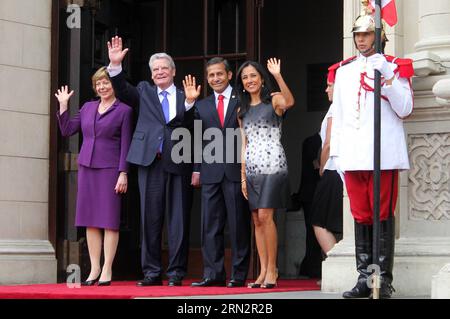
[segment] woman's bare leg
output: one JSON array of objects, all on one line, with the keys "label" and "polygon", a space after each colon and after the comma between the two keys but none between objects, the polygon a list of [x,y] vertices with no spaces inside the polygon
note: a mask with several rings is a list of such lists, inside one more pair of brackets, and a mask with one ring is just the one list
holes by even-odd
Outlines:
[{"label": "woman's bare leg", "polygon": [[268,260],[266,243],[263,224],[261,222],[259,216],[259,211],[257,210],[252,213],[252,217],[254,222],[255,228],[255,239],[261,268],[260,273],[255,283],[258,284],[263,284],[266,276]]},{"label": "woman's bare leg", "polygon": [[119,238],[119,231],[105,230],[104,243],[104,249],[105,261],[103,267],[101,276],[100,281],[110,281],[112,277],[112,267],[115,256],[117,249]]},{"label": "woman's bare leg", "polygon": [[91,266],[90,274],[87,280],[88,281],[97,279],[101,271],[100,262],[102,246],[102,230],[95,228],[87,228],[86,232],[87,238],[87,242]]},{"label": "woman's bare leg", "polygon": [[334,235],[326,229],[318,226],[313,226],[316,237],[324,253],[327,254],[334,247],[336,243],[336,239]]},{"label": "woman's bare leg", "polygon": [[277,231],[276,226],[273,218],[275,209],[259,209],[259,217],[260,221],[263,226],[264,230],[264,235],[265,245],[267,253],[267,271],[265,279],[265,283],[272,284],[276,283],[278,277],[277,262],[277,247],[278,249]]}]

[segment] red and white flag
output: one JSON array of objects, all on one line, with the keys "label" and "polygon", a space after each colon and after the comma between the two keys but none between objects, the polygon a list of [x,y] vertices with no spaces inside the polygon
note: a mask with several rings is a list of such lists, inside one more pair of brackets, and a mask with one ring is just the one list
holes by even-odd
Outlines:
[{"label": "red and white flag", "polygon": [[[391,27],[397,24],[398,20],[396,7],[395,2],[395,0],[382,0],[382,19]],[[372,8],[375,9],[375,0],[371,0],[370,3]]]}]

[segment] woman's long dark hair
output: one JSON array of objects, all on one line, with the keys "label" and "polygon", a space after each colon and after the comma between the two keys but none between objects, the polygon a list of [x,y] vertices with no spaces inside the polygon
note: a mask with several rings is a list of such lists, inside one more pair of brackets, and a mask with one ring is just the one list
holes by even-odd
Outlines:
[{"label": "woman's long dark hair", "polygon": [[238,71],[236,79],[236,88],[238,92],[239,96],[239,104],[240,110],[238,115],[241,120],[250,109],[251,97],[250,95],[244,88],[241,77],[244,69],[249,66],[253,66],[262,78],[263,87],[261,89],[260,98],[263,103],[271,103],[272,98],[271,97],[272,89],[272,85],[268,74],[262,66],[262,65],[256,62],[252,61],[247,61],[242,64]]}]

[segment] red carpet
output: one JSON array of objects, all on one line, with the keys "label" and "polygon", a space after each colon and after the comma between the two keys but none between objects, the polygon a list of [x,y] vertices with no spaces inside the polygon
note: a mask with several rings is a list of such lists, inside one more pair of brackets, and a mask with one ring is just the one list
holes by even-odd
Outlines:
[{"label": "red carpet", "polygon": [[277,288],[271,289],[230,288],[222,287],[194,288],[190,287],[191,281],[186,280],[183,287],[170,287],[166,286],[152,287],[136,287],[134,282],[113,282],[110,287],[82,287],[78,289],[69,289],[66,284],[50,285],[10,286],[4,286],[0,287],[0,299],[127,299],[151,297],[167,297],[217,295],[250,294],[255,293],[293,292],[298,291],[316,291],[321,289],[316,283],[317,280],[279,280]]}]

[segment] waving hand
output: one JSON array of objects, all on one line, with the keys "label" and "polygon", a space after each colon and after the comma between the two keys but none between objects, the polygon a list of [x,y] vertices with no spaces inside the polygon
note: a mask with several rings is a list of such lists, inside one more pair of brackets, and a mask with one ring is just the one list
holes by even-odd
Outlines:
[{"label": "waving hand", "polygon": [[108,42],[108,52],[110,61],[112,66],[119,66],[123,63],[122,62],[129,50],[128,48],[123,50],[123,43],[122,38],[121,38],[117,36],[112,38],[111,42]]}]

